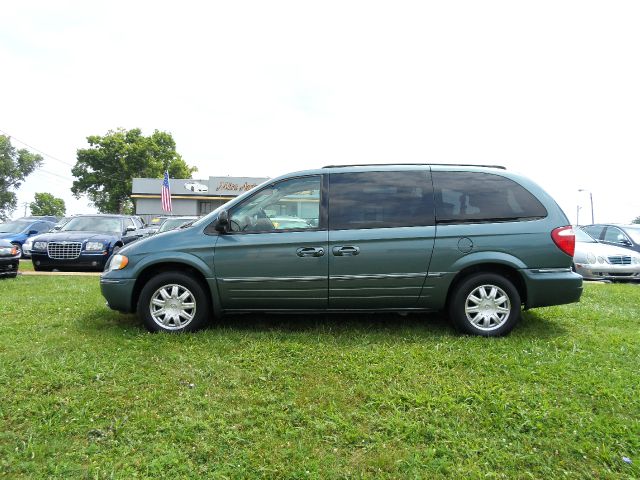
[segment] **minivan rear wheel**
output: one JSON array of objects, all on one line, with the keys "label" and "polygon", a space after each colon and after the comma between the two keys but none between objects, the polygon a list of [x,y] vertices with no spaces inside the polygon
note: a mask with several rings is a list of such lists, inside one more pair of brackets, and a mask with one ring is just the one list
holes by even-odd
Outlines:
[{"label": "minivan rear wheel", "polygon": [[148,331],[157,332],[162,331],[172,333],[176,333],[194,331],[200,328],[207,322],[210,310],[207,296],[200,283],[181,272],[165,272],[150,279],[142,289],[138,302],[137,309]]},{"label": "minivan rear wheel", "polygon": [[468,277],[459,284],[451,298],[449,306],[449,315],[454,325],[459,331],[470,334],[484,336],[498,336],[507,334],[513,329],[520,317],[521,301],[519,293],[511,281],[499,274],[487,273],[480,273]]}]

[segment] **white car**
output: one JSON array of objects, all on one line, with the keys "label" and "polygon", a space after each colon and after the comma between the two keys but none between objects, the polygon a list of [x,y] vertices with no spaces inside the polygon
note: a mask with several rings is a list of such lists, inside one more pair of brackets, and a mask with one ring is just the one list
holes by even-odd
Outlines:
[{"label": "white car", "polygon": [[205,185],[197,182],[188,182],[184,184],[184,188],[189,191],[196,192],[207,192],[209,187]]},{"label": "white car", "polygon": [[574,257],[574,270],[586,279],[597,280],[640,280],[640,256],[634,251],[597,242],[585,232],[578,228],[574,228],[576,243]]}]

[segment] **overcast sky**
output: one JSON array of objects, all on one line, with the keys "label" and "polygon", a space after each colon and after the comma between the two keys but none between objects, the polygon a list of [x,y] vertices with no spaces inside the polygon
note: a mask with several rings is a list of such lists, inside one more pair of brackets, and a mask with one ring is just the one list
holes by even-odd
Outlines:
[{"label": "overcast sky", "polygon": [[263,1],[249,2],[36,1],[3,3],[0,36],[0,130],[12,136],[15,147],[24,147],[21,141],[46,153],[44,168],[28,177],[18,194],[21,205],[13,216],[23,215],[22,202],[32,202],[34,192],[47,191],[67,201],[68,213],[92,212],[87,199],[74,200],[70,192],[76,149],[85,148],[87,135],[103,135],[110,129],[139,127],[148,135],[156,129],[171,132],[184,159],[198,168],[195,178],[224,175],[272,177],[290,171],[341,163],[429,162],[499,164],[533,178],[554,196],[574,223],[578,204],[581,224],[591,219],[588,189],[593,195],[596,222],[628,222],[640,215],[640,3],[636,1],[531,1],[345,2]]}]

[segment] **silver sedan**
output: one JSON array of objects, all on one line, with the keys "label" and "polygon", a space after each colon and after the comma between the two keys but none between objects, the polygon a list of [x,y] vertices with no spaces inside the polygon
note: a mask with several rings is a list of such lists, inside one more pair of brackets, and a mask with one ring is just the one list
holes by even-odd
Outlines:
[{"label": "silver sedan", "polygon": [[582,230],[575,228],[576,244],[574,258],[574,270],[586,279],[599,280],[640,280],[640,257],[637,252],[627,249],[599,243]]}]

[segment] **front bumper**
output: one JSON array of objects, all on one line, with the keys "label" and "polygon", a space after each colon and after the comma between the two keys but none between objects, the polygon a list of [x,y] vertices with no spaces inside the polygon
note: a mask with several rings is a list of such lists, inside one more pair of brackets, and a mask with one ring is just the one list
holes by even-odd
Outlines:
[{"label": "front bumper", "polygon": [[107,252],[103,252],[92,254],[82,252],[77,258],[69,259],[53,259],[49,257],[47,253],[33,251],[31,256],[34,266],[51,269],[73,269],[84,270],[86,269],[102,271],[109,257]]},{"label": "front bumper", "polygon": [[622,265],[600,264],[591,264],[575,263],[576,272],[586,279],[599,280],[640,280],[640,265]]},{"label": "front bumper", "polygon": [[105,278],[103,274],[100,279],[100,284],[101,292],[107,301],[107,306],[112,309],[125,313],[130,313],[136,310],[132,302],[135,279],[113,279]]},{"label": "front bumper", "polygon": [[0,257],[0,276],[14,276],[18,272],[19,266],[19,257]]},{"label": "front bumper", "polygon": [[574,272],[569,268],[550,268],[548,269],[523,269],[521,272],[525,282],[527,294],[525,305],[527,309],[532,308],[564,304],[578,302],[581,296],[583,289],[582,284],[583,280],[581,276]]}]

